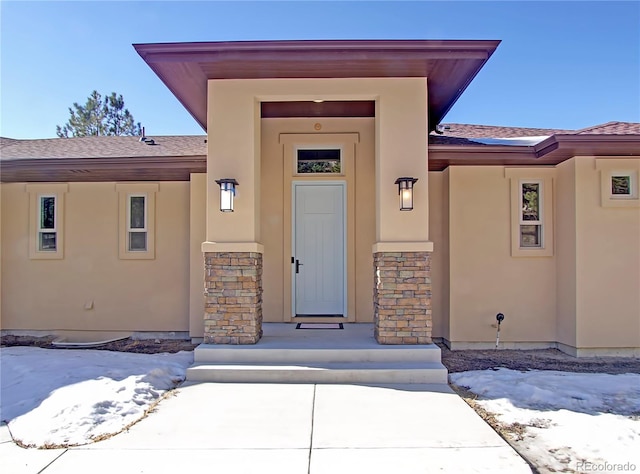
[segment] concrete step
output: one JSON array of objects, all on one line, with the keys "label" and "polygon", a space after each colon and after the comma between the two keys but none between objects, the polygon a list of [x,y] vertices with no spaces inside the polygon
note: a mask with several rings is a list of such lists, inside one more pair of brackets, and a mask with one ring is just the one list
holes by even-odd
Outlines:
[{"label": "concrete step", "polygon": [[326,384],[337,383],[343,384],[356,383],[372,383],[447,384],[447,369],[439,362],[370,362],[293,364],[290,362],[286,364],[241,364],[205,363],[195,364],[187,370],[187,380],[203,382],[264,383],[322,383]]},{"label": "concrete step", "polygon": [[341,347],[309,347],[308,341],[299,347],[266,347],[262,341],[256,346],[237,346],[202,344],[194,350],[194,361],[198,363],[269,364],[291,364],[293,360],[296,364],[349,362],[353,363],[374,362],[402,362],[441,363],[441,357],[440,348],[434,344],[410,346],[404,345],[374,345],[370,347],[347,348]]}]

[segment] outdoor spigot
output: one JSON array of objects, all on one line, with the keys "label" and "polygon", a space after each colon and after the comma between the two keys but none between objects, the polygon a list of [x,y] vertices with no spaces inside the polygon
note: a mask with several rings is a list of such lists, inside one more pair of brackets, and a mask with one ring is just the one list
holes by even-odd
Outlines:
[{"label": "outdoor spigot", "polygon": [[496,319],[498,323],[497,325],[497,329],[496,342],[495,348],[498,349],[500,337],[500,325],[501,323],[505,318],[504,314],[500,313],[496,314]]}]

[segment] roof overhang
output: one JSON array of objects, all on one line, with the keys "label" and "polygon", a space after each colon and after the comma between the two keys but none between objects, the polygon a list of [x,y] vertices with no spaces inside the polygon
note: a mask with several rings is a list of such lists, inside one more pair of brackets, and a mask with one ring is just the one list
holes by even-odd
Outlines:
[{"label": "roof overhang", "polygon": [[206,173],[206,155],[201,155],[193,156],[165,157],[153,156],[145,157],[60,158],[0,160],[0,177],[2,182],[92,182],[115,181],[189,181],[192,173]]},{"label": "roof overhang", "polygon": [[489,166],[493,165],[510,166],[527,166],[556,165],[571,158],[580,156],[615,157],[632,157],[637,158],[640,154],[640,135],[554,135],[533,146],[477,145],[429,144],[429,171],[440,171],[450,166],[470,165],[475,166]]},{"label": "roof overhang", "polygon": [[428,83],[429,126],[432,130],[447,113],[496,49],[501,41],[493,40],[328,40],[324,41],[259,41],[133,44],[134,48],[201,126],[206,130],[207,122],[207,80],[212,79],[326,78],[427,77]]}]

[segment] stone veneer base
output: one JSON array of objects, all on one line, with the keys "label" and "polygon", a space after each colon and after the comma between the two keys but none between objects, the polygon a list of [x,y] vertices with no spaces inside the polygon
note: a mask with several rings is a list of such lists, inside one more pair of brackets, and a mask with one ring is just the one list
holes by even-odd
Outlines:
[{"label": "stone veneer base", "polygon": [[205,293],[204,342],[211,344],[255,344],[261,339],[262,331],[262,254],[254,252],[205,252],[204,256],[205,262]]},{"label": "stone veneer base", "polygon": [[430,267],[430,252],[375,252],[374,257],[374,334],[378,344],[432,344],[431,282]]}]

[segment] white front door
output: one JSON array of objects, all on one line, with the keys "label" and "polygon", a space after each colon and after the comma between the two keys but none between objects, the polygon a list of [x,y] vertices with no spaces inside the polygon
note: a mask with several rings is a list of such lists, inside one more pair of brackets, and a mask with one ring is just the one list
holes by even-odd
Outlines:
[{"label": "white front door", "polygon": [[293,309],[296,316],[346,316],[345,306],[346,298],[346,267],[345,250],[346,246],[345,207],[345,183],[324,182],[302,183],[294,183],[293,202],[294,209],[293,242]]}]

